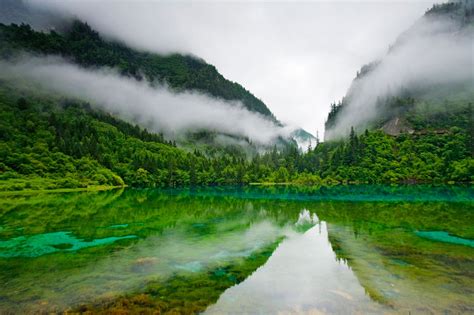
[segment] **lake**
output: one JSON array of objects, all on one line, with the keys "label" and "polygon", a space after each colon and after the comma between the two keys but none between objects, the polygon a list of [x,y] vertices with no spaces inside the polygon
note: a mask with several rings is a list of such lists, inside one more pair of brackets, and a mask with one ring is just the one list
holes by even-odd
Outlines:
[{"label": "lake", "polygon": [[155,189],[126,189],[98,192],[52,193],[2,195],[0,205],[0,314],[61,312],[65,311],[101,313],[117,312],[152,313],[155,309],[162,313],[249,314],[300,313],[304,314],[455,313],[474,313],[474,188],[454,186],[336,186],[315,188],[275,187],[243,187],[159,190]]}]

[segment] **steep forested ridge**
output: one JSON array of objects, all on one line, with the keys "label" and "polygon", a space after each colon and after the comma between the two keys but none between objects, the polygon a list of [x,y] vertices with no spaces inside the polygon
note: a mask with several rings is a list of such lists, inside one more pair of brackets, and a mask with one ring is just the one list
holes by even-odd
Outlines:
[{"label": "steep forested ridge", "polygon": [[[384,59],[363,66],[356,76],[347,94],[341,101],[332,104],[325,126],[326,130],[326,142],[307,154],[314,163],[320,164],[319,169],[323,168],[322,174],[329,174],[339,179],[348,179],[366,181],[381,176],[384,181],[422,181],[443,180],[472,181],[474,177],[474,115],[473,110],[474,96],[472,82],[426,86],[422,88],[414,85],[406,85],[397,92],[377,98],[376,103],[370,110],[376,112],[376,117],[354,126],[340,126],[340,120],[349,108],[352,99],[361,93],[359,83],[380,67]],[[451,38],[461,36],[473,26],[474,16],[474,2],[467,0],[436,5],[432,7],[418,23],[434,21],[449,23],[450,27],[444,29]],[[413,32],[418,36],[425,36],[416,25],[401,35],[389,50],[388,57],[402,46]],[[351,129],[349,140],[337,139]],[[434,29],[430,31],[436,33],[441,29]]]},{"label": "steep forested ridge", "polygon": [[290,180],[290,176],[296,176],[296,169],[292,164],[299,154],[298,149],[290,144],[282,151],[273,150],[263,155],[258,155],[251,159],[243,151],[236,148],[230,148],[205,155],[198,151],[188,152],[163,139],[162,135],[150,133],[144,129],[130,124],[99,110],[94,109],[87,103],[40,91],[26,83],[19,87],[17,82],[0,81],[0,190],[45,189],[86,187],[92,185],[129,185],[137,187],[169,187],[195,185],[237,185],[260,181],[283,182]]},{"label": "steep forested ridge", "polygon": [[[467,110],[470,103],[474,102],[474,88],[471,80],[461,83],[426,85],[422,87],[416,84],[402,86],[398,91],[392,91],[378,97],[373,107],[366,109],[376,113],[374,118],[360,122],[353,126],[360,135],[366,128],[373,129],[380,129],[388,134],[396,136],[402,133],[418,133],[436,129],[440,132],[451,127],[467,127],[466,123],[459,125],[459,119]],[[357,74],[345,97],[340,101],[332,104],[325,125],[325,138],[329,140],[337,138],[344,134],[348,134],[351,126],[342,126],[338,125],[342,117],[347,112],[353,99],[362,93],[359,83],[381,66],[385,59],[391,58],[404,45],[407,40],[419,40],[419,38],[428,37],[438,32],[452,38],[468,36],[474,27],[474,2],[469,0],[458,1],[435,5],[413,26],[399,36],[383,58],[363,66]],[[439,27],[436,23],[430,30],[425,24],[434,22],[442,23],[450,26]],[[441,116],[445,117],[441,127],[439,124]],[[420,62],[416,60],[407,60],[406,62]],[[407,63],[401,67],[411,67]],[[387,82],[388,87],[393,83]],[[437,120],[436,126],[433,120]]]},{"label": "steep forested ridge", "polygon": [[251,111],[260,113],[272,120],[277,121],[267,106],[239,84],[226,79],[217,71],[215,67],[195,57],[178,54],[164,55],[136,51],[120,43],[105,40],[85,23],[75,20],[63,34],[52,30],[48,33],[35,31],[28,25],[8,25],[0,24],[0,58],[10,58],[17,54],[19,50],[45,55],[58,55],[68,59],[84,67],[111,67],[116,68],[124,75],[133,77],[139,80],[145,79],[151,82],[155,81],[167,84],[176,91],[193,90],[208,94],[212,96],[232,101],[241,101],[244,106]]},{"label": "steep forested ridge", "polygon": [[[411,85],[404,86],[400,91],[378,98],[375,105],[369,109],[376,112],[375,118],[354,126],[338,124],[354,97],[361,93],[359,82],[372,74],[382,64],[383,58],[363,66],[356,76],[345,97],[340,101],[331,105],[325,127],[325,137],[327,141],[308,153],[307,157],[314,169],[316,163],[322,177],[327,174],[339,179],[346,179],[362,181],[373,180],[377,177],[383,181],[407,181],[412,182],[442,180],[472,181],[474,177],[474,115],[473,110],[474,96],[472,82],[428,86],[421,89],[417,86]],[[474,3],[468,0],[435,5],[425,13],[424,19],[450,23],[451,27],[447,28],[448,36],[456,38],[473,27],[474,15]],[[401,35],[389,50],[387,57],[398,49],[412,32],[419,32],[416,25]],[[350,130],[349,140],[339,137]],[[352,115],[364,115],[363,111]],[[435,28],[432,32],[440,31]]]},{"label": "steep forested ridge", "polygon": [[[216,182],[212,173],[216,167],[217,173],[228,164],[237,169],[240,160],[234,159],[232,164],[226,155],[212,161],[198,153],[188,153],[167,142],[159,135],[153,134],[100,111],[93,110],[88,103],[80,103],[36,92],[32,93],[12,87],[8,84],[2,82],[0,91],[1,121],[0,130],[1,150],[0,169],[3,182],[0,189],[7,189],[75,187],[85,187],[89,185],[121,185],[126,184],[136,186],[171,186],[195,184],[217,184],[221,177]],[[238,177],[232,176],[229,184],[238,182]]]}]

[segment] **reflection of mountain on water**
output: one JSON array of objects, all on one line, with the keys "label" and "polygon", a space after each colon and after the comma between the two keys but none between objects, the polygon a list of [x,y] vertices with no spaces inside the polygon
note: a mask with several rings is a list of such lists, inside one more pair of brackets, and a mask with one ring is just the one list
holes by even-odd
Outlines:
[{"label": "reflection of mountain on water", "polygon": [[[167,229],[162,234],[149,234],[146,238],[130,240],[126,243],[114,245],[112,249],[102,246],[72,252],[66,249],[51,254],[28,259],[19,256],[15,269],[20,273],[13,279],[9,279],[0,291],[0,296],[9,297],[0,303],[0,308],[8,311],[47,312],[66,309],[70,306],[84,305],[84,310],[89,310],[89,304],[94,303],[108,310],[115,308],[115,298],[125,295],[137,296],[141,293],[149,293],[149,309],[156,307],[154,299],[172,296],[172,292],[191,293],[187,291],[187,281],[199,283],[193,292],[193,296],[199,296],[200,304],[207,302],[211,294],[216,298],[224,289],[241,281],[267,260],[278,241],[288,233],[293,233],[290,229],[279,226],[264,218],[249,224],[250,217],[241,217],[240,220],[220,220],[214,223],[183,224]],[[175,306],[183,306],[191,297],[186,295],[172,299]],[[55,273],[42,273],[44,266],[54,269]],[[198,287],[208,288],[200,297]],[[79,261],[78,265],[67,263],[72,260]],[[22,288],[22,298],[16,294]],[[5,250],[1,243],[0,250]],[[47,304],[40,303],[48,300]],[[44,236],[38,233],[37,237]],[[162,305],[167,303],[161,300]]]},{"label": "reflection of mountain on water", "polygon": [[431,314],[450,313],[461,314],[474,312],[474,252],[471,247],[431,241],[420,237],[413,231],[400,228],[396,229],[365,229],[329,224],[328,228],[329,238],[332,247],[337,254],[338,260],[342,261],[348,265],[371,298],[401,313],[427,313]]},{"label": "reflection of mountain on water", "polygon": [[[168,311],[185,307],[188,312],[199,312],[215,301],[225,289],[242,281],[266,261],[283,237],[296,233],[294,223],[301,208],[294,206],[290,208],[275,202],[204,196],[179,196],[162,194],[158,191],[126,190],[96,193],[56,194],[5,198],[0,205],[8,210],[0,213],[0,217],[5,223],[0,231],[0,270],[9,270],[0,274],[0,309],[14,313],[37,313],[62,311],[69,308],[84,311],[138,311],[142,308]],[[23,245],[14,245],[24,238],[29,241],[26,251],[32,246],[44,249],[36,255],[15,255],[8,261],[1,258],[15,250],[22,250]],[[92,246],[73,247],[76,239]],[[118,240],[107,244],[96,240]],[[122,239],[128,235],[137,235],[132,239]]]},{"label": "reflection of mountain on water", "polygon": [[329,243],[326,223],[322,222],[310,229],[306,233],[294,235],[283,241],[278,247],[266,263],[242,283],[227,290],[222,294],[216,304],[208,308],[206,314],[264,314],[291,313],[295,312],[302,313],[331,313],[346,314],[361,311],[367,313],[384,311],[384,307],[374,302],[369,298],[349,267],[342,261],[338,261]]},{"label": "reflection of mountain on water", "polygon": [[294,224],[297,226],[313,225],[318,223],[319,221],[319,219],[316,213],[312,213],[308,210],[307,209],[303,209],[300,213],[297,222]]}]

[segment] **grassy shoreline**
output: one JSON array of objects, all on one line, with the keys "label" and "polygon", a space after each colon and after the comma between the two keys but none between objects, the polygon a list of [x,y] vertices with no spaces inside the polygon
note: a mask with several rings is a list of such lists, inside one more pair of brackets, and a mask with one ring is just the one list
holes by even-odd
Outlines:
[{"label": "grassy shoreline", "polygon": [[[105,191],[130,187],[127,185],[120,186],[98,185],[90,185],[86,187],[70,188],[37,189],[8,190],[0,191],[0,196],[17,195],[22,195],[42,193],[57,193],[80,192],[90,192]],[[279,186],[294,186],[317,187],[326,187],[344,185],[364,185],[368,183],[347,182],[339,183],[334,183],[308,184],[289,182],[280,183],[274,182],[252,182],[243,186],[260,186],[264,187]],[[388,185],[394,186],[401,185],[424,185],[428,184],[441,185],[473,185],[473,182],[465,183],[452,182],[434,183],[418,182],[420,183],[385,183]]]},{"label": "grassy shoreline", "polygon": [[444,181],[409,181],[395,182],[377,183],[373,183],[354,181],[344,181],[340,182],[333,181],[327,182],[310,184],[295,182],[284,182],[280,183],[274,182],[255,182],[247,184],[249,186],[307,186],[311,187],[320,186],[326,186],[324,187],[343,185],[371,185],[369,184],[378,185],[432,185],[474,185],[474,182],[466,182]]},{"label": "grassy shoreline", "polygon": [[99,191],[103,191],[124,188],[128,186],[119,186],[97,185],[92,185],[92,186],[76,188],[65,188],[43,189],[32,189],[16,190],[12,190],[0,191],[0,196],[13,195],[31,194],[42,193],[58,193],[77,192],[81,192],[86,191],[90,192]]}]

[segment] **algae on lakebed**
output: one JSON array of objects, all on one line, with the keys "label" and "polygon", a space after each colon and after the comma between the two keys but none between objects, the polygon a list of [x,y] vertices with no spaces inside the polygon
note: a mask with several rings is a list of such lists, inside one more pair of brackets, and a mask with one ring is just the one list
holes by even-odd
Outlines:
[{"label": "algae on lakebed", "polygon": [[191,272],[184,274],[176,274],[165,280],[156,280],[148,282],[145,286],[136,292],[133,292],[113,298],[107,298],[78,306],[74,311],[81,312],[104,313],[119,313],[123,312],[137,314],[152,310],[160,314],[173,313],[191,314],[204,312],[210,304],[215,303],[221,294],[228,288],[240,283],[262,265],[263,265],[270,256],[279,242],[275,242],[267,247],[253,253],[249,256],[219,267],[201,272]]},{"label": "algae on lakebed", "polygon": [[444,231],[417,231],[416,234],[417,235],[421,237],[435,241],[443,242],[448,243],[468,246],[473,247],[474,247],[474,240],[467,239],[451,235],[448,233]]},{"label": "algae on lakebed", "polygon": [[[396,311],[442,311],[452,309],[462,312],[473,309],[472,301],[474,260],[473,248],[464,244],[455,244],[423,238],[415,233],[422,231],[440,231],[465,240],[474,240],[474,219],[473,192],[471,187],[375,187],[365,186],[314,190],[279,187],[271,188],[225,188],[161,190],[147,189],[129,189],[110,191],[7,196],[0,200],[0,297],[0,309],[7,313],[59,312],[67,310],[89,310],[98,312],[151,310],[160,309],[164,312],[200,312],[216,301],[227,288],[238,285],[266,270],[267,260],[278,243],[286,242],[282,249],[291,248],[291,240],[302,233],[311,233],[295,223],[307,213],[314,214],[329,227],[324,245],[330,246],[327,262],[349,265],[356,279],[348,287],[362,286],[374,304],[391,307]],[[298,290],[308,290],[323,283],[303,282]],[[350,293],[337,291],[343,307]],[[316,269],[321,260],[315,259],[303,263]],[[42,244],[39,252],[29,250],[31,243]],[[55,241],[39,242],[45,235],[54,236]],[[316,298],[310,308],[322,309]],[[311,244],[303,250],[316,250]],[[6,255],[15,251],[21,255]],[[290,261],[286,268],[293,268]]]},{"label": "algae on lakebed", "polygon": [[136,236],[132,235],[128,235],[117,237],[109,237],[87,241],[76,238],[69,232],[61,231],[57,232],[47,233],[28,236],[20,236],[4,241],[0,241],[0,257],[8,258],[9,257],[36,257],[64,250],[65,251],[75,251],[84,248],[109,244],[122,239],[126,239],[135,238]]}]

